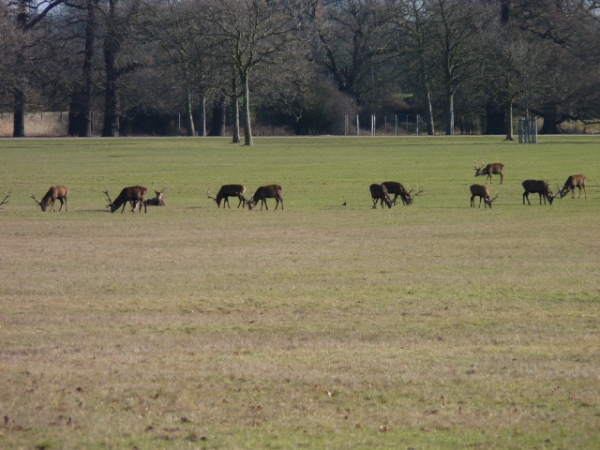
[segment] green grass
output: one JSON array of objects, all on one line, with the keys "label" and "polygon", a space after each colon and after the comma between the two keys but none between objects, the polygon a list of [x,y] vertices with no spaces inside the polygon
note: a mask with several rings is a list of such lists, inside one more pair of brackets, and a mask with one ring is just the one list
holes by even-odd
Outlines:
[{"label": "green grass", "polygon": [[[41,139],[0,141],[0,191],[12,190],[12,197],[0,210],[0,448],[98,448],[359,448],[504,448],[584,449],[600,447],[600,312],[600,181],[600,137],[545,137],[536,145],[521,145],[492,138],[314,138],[256,139],[254,148],[233,145],[222,139]],[[204,193],[226,183],[245,183],[250,192],[262,184],[279,183],[284,187],[285,211],[254,211],[218,208]],[[107,213],[102,191],[107,185],[114,197],[124,185],[168,182],[165,208],[150,208],[147,214]],[[577,172],[589,176],[588,199],[557,199],[553,206],[522,205],[521,181],[527,178],[548,179],[554,186]],[[490,191],[500,194],[492,209],[469,208],[469,184],[486,182],[473,176],[473,161],[506,163],[504,185],[494,179]],[[425,190],[411,206],[372,210],[368,185],[390,179]],[[69,213],[43,213],[29,197],[32,190],[40,198],[51,184],[70,185]]]}]

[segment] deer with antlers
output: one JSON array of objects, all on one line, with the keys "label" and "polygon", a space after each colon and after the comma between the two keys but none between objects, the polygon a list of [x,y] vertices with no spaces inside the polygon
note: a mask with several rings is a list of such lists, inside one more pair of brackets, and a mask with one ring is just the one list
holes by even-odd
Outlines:
[{"label": "deer with antlers", "polygon": [[524,181],[522,185],[524,189],[523,198],[523,204],[525,204],[525,199],[530,206],[531,204],[528,197],[530,193],[538,193],[540,200],[540,205],[542,205],[542,199],[545,205],[546,201],[552,206],[553,201],[556,196],[551,190],[547,181],[541,180],[533,180],[529,179]]},{"label": "deer with antlers", "polygon": [[65,206],[65,211],[68,211],[67,207],[67,203],[68,197],[70,193],[70,187],[63,185],[57,185],[51,187],[40,202],[31,191],[31,197],[41,208],[43,212],[46,212],[50,207],[50,211],[55,211],[55,205],[56,199],[60,201],[61,205],[59,209],[59,213],[62,209],[63,205]]},{"label": "deer with antlers", "polygon": [[[166,189],[167,185],[166,181],[164,187],[161,191],[157,191],[154,187],[154,183],[152,181],[152,188],[154,191],[156,196],[153,198],[144,200],[144,206],[166,206],[166,202],[164,198],[164,193]],[[141,205],[140,208],[141,210]]]},{"label": "deer with antlers", "polygon": [[389,181],[381,183],[387,189],[388,195],[394,194],[394,198],[391,202],[396,205],[397,198],[400,197],[403,205],[407,206],[412,204],[416,196],[417,196],[424,191],[420,190],[416,193],[414,193],[415,189],[414,186],[409,192],[400,182],[394,182]]},{"label": "deer with antlers", "polygon": [[239,201],[237,208],[239,208],[241,204],[245,207],[247,200],[244,196],[246,189],[245,185],[237,184],[231,184],[227,185],[223,185],[218,192],[216,198],[210,196],[210,189],[206,191],[207,198],[214,200],[220,209],[221,203],[222,201],[224,209],[226,204],[230,209],[229,197],[237,197]]},{"label": "deer with antlers", "polygon": [[392,207],[393,203],[389,195],[386,187],[382,184],[371,184],[369,188],[373,202],[373,206],[372,209],[376,209],[377,205],[377,202],[380,202],[380,206],[383,208],[384,202],[388,208]]},{"label": "deer with antlers", "polygon": [[482,199],[484,202],[484,209],[489,206],[491,210],[494,201],[498,198],[498,193],[493,199],[491,196],[487,187],[488,186],[478,184],[474,184],[470,186],[471,195],[470,202],[470,206],[474,208],[474,198],[479,196],[479,207],[480,209]]},{"label": "deer with antlers", "polygon": [[123,188],[118,197],[113,202],[111,199],[107,187],[103,192],[107,197],[109,202],[106,207],[111,209],[111,213],[113,213],[122,206],[122,214],[127,203],[130,203],[133,212],[139,208],[139,213],[143,204],[144,208],[144,212],[147,213],[147,206],[145,203],[145,197],[147,190],[147,188],[143,186],[137,185]]},{"label": "deer with antlers", "polygon": [[495,163],[487,164],[484,168],[484,161],[479,167],[475,161],[475,177],[486,175],[487,176],[486,183],[487,184],[488,178],[491,184],[492,180],[492,175],[500,175],[500,184],[504,183],[503,182],[503,174],[504,164],[500,163]]},{"label": "deer with antlers", "polygon": [[263,203],[267,211],[268,209],[266,199],[272,198],[276,200],[276,204],[275,211],[281,202],[282,209],[283,211],[283,196],[282,198],[283,189],[281,185],[274,184],[272,185],[262,186],[257,189],[251,197],[247,204],[250,211],[257,205],[260,200],[261,204],[261,210],[262,212]]},{"label": "deer with antlers", "polygon": [[586,177],[581,174],[569,176],[563,187],[559,192],[560,198],[562,198],[567,195],[570,190],[572,193],[572,198],[575,199],[574,192],[575,188],[578,188],[578,198],[580,198],[582,188],[586,199],[587,198],[586,187]]}]

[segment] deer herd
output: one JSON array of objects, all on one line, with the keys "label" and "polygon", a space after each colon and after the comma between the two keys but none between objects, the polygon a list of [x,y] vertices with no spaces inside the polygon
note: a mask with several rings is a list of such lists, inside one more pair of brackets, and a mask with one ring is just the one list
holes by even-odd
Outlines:
[{"label": "deer herd", "polygon": [[[241,184],[226,184],[221,187],[215,197],[210,195],[210,189],[206,191],[207,198],[215,201],[217,207],[230,208],[229,198],[234,197],[239,200],[237,208],[246,207],[251,210],[261,203],[260,209],[268,209],[267,199],[275,199],[275,210],[284,208],[282,186],[277,184],[266,185],[258,188],[246,199],[247,188]],[[151,184],[156,197],[146,199],[148,189],[140,185],[124,187],[114,201],[110,197],[108,185],[103,192],[109,201],[106,207],[113,213],[120,208],[122,214],[128,204],[131,208],[131,212],[141,211],[143,206],[145,213],[148,206],[166,206],[164,195],[167,187],[166,181],[164,187],[159,191]],[[587,178],[581,174],[569,176],[563,186],[558,185],[556,194],[551,189],[548,181],[528,179],[522,182],[524,191],[522,195],[524,205],[526,201],[530,205],[529,194],[538,194],[540,203],[552,205],[554,198],[564,198],[570,191],[574,199],[576,188],[580,199],[582,190],[587,199],[586,184]],[[395,205],[399,196],[404,206],[412,205],[414,200],[423,190],[415,192],[415,188],[408,190],[399,182],[387,181],[380,184],[371,184],[369,188],[373,203],[372,208],[376,210],[378,202],[382,208],[384,204],[389,208]],[[487,186],[487,182],[492,183],[492,175],[498,175],[503,185],[505,165],[501,163],[479,164],[475,163],[475,177],[486,176],[486,184],[474,184],[470,186],[470,206],[475,207],[475,198],[479,197],[479,208],[484,201],[484,208],[491,208],[498,195],[492,196]],[[41,201],[31,192],[31,197],[43,211],[55,211],[56,200],[60,202],[59,213],[63,207],[68,211],[68,200],[70,188],[64,185],[57,185],[49,188]],[[0,206],[7,204],[11,194],[10,190],[0,202]]]}]

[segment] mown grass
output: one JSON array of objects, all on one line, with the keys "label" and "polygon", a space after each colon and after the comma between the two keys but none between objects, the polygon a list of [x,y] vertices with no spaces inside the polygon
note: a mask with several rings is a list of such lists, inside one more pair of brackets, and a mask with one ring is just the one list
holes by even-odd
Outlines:
[{"label": "mown grass", "polygon": [[[237,147],[222,139],[0,140],[0,189],[14,192],[0,211],[0,448],[594,448],[600,446],[599,310],[600,289],[598,137],[554,137],[528,147],[491,138],[257,139],[255,148]],[[285,211],[218,210],[204,192],[230,182],[246,183],[250,191],[262,184],[277,182],[284,186]],[[168,182],[167,207],[150,209],[148,214],[107,214],[102,191],[107,184],[114,196],[123,185]],[[527,178],[545,178],[556,184],[581,171],[589,177],[588,200],[564,198],[551,206],[522,206],[520,182]],[[474,182],[473,161],[505,162],[505,183],[490,185],[499,196],[492,210],[470,208],[468,186]],[[369,183],[396,180],[425,190],[412,207],[371,210]],[[43,214],[29,197],[30,190],[40,198],[51,184],[65,183],[73,188],[68,213]]]}]

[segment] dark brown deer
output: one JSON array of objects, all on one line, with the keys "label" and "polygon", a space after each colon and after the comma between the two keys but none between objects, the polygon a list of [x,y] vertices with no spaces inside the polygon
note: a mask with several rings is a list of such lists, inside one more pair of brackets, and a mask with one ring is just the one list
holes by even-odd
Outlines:
[{"label": "dark brown deer", "polygon": [[551,206],[555,197],[549,186],[548,182],[541,180],[525,180],[522,184],[524,189],[523,198],[523,204],[525,204],[525,199],[530,206],[531,204],[528,197],[530,193],[538,193],[540,198],[540,205],[542,205],[542,198],[546,205],[546,199]]},{"label": "dark brown deer", "polygon": [[114,202],[111,199],[108,190],[108,186],[104,192],[107,196],[109,203],[107,206],[111,209],[111,213],[113,213],[122,206],[122,214],[128,202],[130,204],[134,213],[137,208],[141,212],[142,204],[144,207],[144,212],[147,213],[147,209],[144,199],[148,188],[138,185],[135,186],[132,186],[123,188],[119,195]]},{"label": "dark brown deer", "polygon": [[586,199],[587,198],[586,187],[586,177],[581,174],[577,175],[573,175],[569,176],[563,187],[559,192],[560,198],[562,198],[567,195],[570,190],[572,193],[572,197],[574,200],[574,189],[578,188],[579,192],[578,193],[578,198],[580,198],[582,188]]},{"label": "dark brown deer", "polygon": [[38,201],[33,193],[31,193],[31,197],[41,208],[43,212],[46,212],[50,207],[50,211],[55,211],[55,201],[59,200],[61,204],[59,211],[59,213],[62,209],[63,205],[65,206],[65,211],[68,211],[67,206],[67,202],[70,191],[70,188],[64,185],[58,185],[50,188],[41,201]]},{"label": "dark brown deer", "polygon": [[488,186],[478,184],[474,184],[470,186],[471,195],[470,202],[470,206],[474,208],[474,198],[479,196],[479,207],[480,209],[482,199],[484,202],[484,210],[488,206],[492,209],[492,204],[498,197],[498,193],[493,199],[491,196],[487,187]]},{"label": "dark brown deer", "polygon": [[487,176],[486,185],[489,178],[490,184],[492,181],[492,175],[500,175],[500,184],[504,183],[503,182],[503,174],[504,164],[500,163],[495,163],[487,164],[484,168],[483,161],[480,167],[475,162],[475,177],[486,175]]},{"label": "dark brown deer", "polygon": [[7,192],[5,192],[5,198],[0,202],[0,206],[1,206],[8,203],[10,201],[6,200],[11,196],[11,192],[9,191]]},{"label": "dark brown deer", "polygon": [[276,200],[276,204],[275,211],[281,201],[282,211],[283,209],[283,202],[282,193],[283,191],[282,186],[275,184],[272,185],[262,186],[257,189],[251,197],[251,199],[246,203],[251,211],[261,200],[261,211],[264,203],[266,210],[268,210],[266,199],[270,198],[274,198]]},{"label": "dark brown deer", "polygon": [[[154,191],[156,196],[153,198],[144,200],[144,206],[166,206],[166,202],[164,198],[164,191],[165,193],[167,183],[165,181],[165,185],[164,187],[161,191],[157,191],[154,187],[154,183],[152,183],[152,188]],[[140,204],[140,208],[141,210],[141,206]]]},{"label": "dark brown deer", "polygon": [[236,197],[239,199],[238,208],[239,208],[241,204],[244,209],[247,201],[244,195],[246,188],[244,185],[238,184],[232,184],[228,185],[223,185],[218,192],[216,198],[209,196],[210,188],[206,194],[209,199],[213,199],[220,208],[222,200],[224,209],[226,204],[230,208],[228,197]]},{"label": "dark brown deer", "polygon": [[388,195],[394,194],[394,198],[391,202],[396,205],[397,198],[400,197],[402,201],[403,205],[407,206],[412,204],[415,197],[424,191],[420,190],[416,193],[414,193],[414,188],[409,191],[399,182],[394,182],[389,181],[381,183],[387,189]]},{"label": "dark brown deer", "polygon": [[372,209],[376,209],[377,202],[380,202],[382,209],[384,202],[390,209],[393,203],[389,195],[386,187],[382,184],[371,184],[369,188],[373,202],[373,206]]}]

